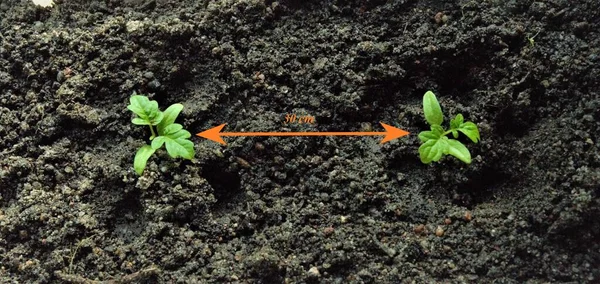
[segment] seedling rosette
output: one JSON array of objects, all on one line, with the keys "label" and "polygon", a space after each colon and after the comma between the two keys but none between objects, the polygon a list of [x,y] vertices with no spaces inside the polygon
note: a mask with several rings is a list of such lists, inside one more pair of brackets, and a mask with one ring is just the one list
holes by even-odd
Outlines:
[{"label": "seedling rosette", "polygon": [[[476,144],[480,139],[480,134],[476,124],[469,121],[465,122],[462,114],[457,114],[455,118],[450,121],[450,130],[445,130],[441,125],[443,122],[443,114],[439,103],[434,93],[428,90],[423,97],[423,107],[425,118],[430,127],[430,131],[424,131],[419,134],[419,138],[423,144],[419,148],[420,158],[423,163],[428,164],[432,162],[436,162],[446,155],[454,156],[466,164],[470,164],[472,160],[470,152],[465,145],[456,139],[459,137],[459,132],[462,133]],[[454,139],[447,137],[451,133]]]},{"label": "seedling rosette", "polygon": [[[138,116],[132,120],[132,124],[141,125],[148,125],[151,132],[150,140],[152,144],[142,146],[137,152],[134,159],[134,169],[141,176],[146,166],[148,159],[154,154],[156,150],[160,149],[164,144],[169,155],[173,158],[182,158],[191,160],[195,154],[193,142],[189,140],[191,133],[184,129],[182,125],[174,122],[183,108],[182,104],[174,104],[170,106],[163,112],[159,110],[158,103],[154,100],[151,101],[145,96],[134,93],[130,99],[130,104],[126,107]],[[153,128],[156,127],[156,132]]]}]

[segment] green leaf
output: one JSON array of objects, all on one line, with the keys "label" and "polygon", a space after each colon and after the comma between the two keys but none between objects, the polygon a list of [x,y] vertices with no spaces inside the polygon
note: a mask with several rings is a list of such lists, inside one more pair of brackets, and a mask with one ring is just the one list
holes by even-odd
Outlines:
[{"label": "green leaf", "polygon": [[425,117],[427,122],[431,125],[441,125],[443,121],[443,114],[441,108],[437,99],[434,93],[428,90],[423,97],[423,108]]},{"label": "green leaf", "polygon": [[446,142],[448,142],[448,154],[449,154],[457,158],[467,164],[471,164],[471,156],[469,151],[464,144],[456,140],[450,139]]},{"label": "green leaf", "polygon": [[443,136],[445,131],[443,127],[439,125],[431,125],[430,128],[433,133],[438,136],[441,137]]},{"label": "green leaf", "polygon": [[169,136],[173,139],[186,139],[191,137],[191,133],[186,130],[184,130],[182,129],[176,133]]},{"label": "green leaf", "polygon": [[420,132],[418,136],[422,143],[423,142],[427,142],[428,140],[435,139],[439,139],[440,137],[440,135],[435,133],[434,131],[422,131],[424,132]]},{"label": "green leaf", "polygon": [[141,119],[147,122],[146,126],[147,125],[157,125],[163,118],[163,113],[159,110],[158,106],[158,102],[154,100],[150,101],[146,96],[138,95],[133,95],[130,99],[130,105],[127,106],[127,108],[136,114]]},{"label": "green leaf", "polygon": [[191,133],[183,129],[183,126],[179,124],[174,124],[167,126],[165,130],[165,136],[167,136],[171,138],[172,139],[184,138],[189,138],[191,137]]},{"label": "green leaf", "polygon": [[180,124],[170,124],[172,125],[168,125],[163,133],[164,136],[170,136],[171,138],[175,138],[171,136],[176,134],[183,129],[183,126]]},{"label": "green leaf", "polygon": [[474,123],[469,121],[469,122],[462,123],[458,129],[458,131],[462,132],[464,134],[468,137],[475,143],[477,143],[480,139],[480,134],[478,130],[477,125]]},{"label": "green leaf", "polygon": [[458,114],[455,118],[451,120],[450,125],[450,129],[454,130],[458,129],[463,122],[464,120],[464,118],[462,114]]},{"label": "green leaf", "polygon": [[136,125],[150,125],[150,121],[149,123],[148,121],[138,117],[139,118],[136,118],[132,119],[132,123]]},{"label": "green leaf", "polygon": [[[195,153],[194,149],[193,144],[194,143],[187,139],[191,137],[191,133],[183,129],[183,125],[174,123],[176,124],[167,125],[164,131],[164,136],[158,136],[163,137],[166,147],[167,151],[171,157],[175,158],[180,157],[187,159],[192,159]],[[156,143],[162,143],[161,141]]]},{"label": "green leaf", "polygon": [[146,146],[141,147],[137,152],[134,159],[134,168],[136,172],[140,175],[142,175],[147,163],[148,158],[156,151],[149,145],[144,145]]},{"label": "green leaf", "polygon": [[162,119],[163,119],[164,115],[162,112],[158,111],[159,112],[152,114],[154,115],[150,117],[150,122],[151,120],[152,125],[156,125],[159,124]]},{"label": "green leaf", "polygon": [[168,137],[165,140],[165,142],[167,151],[172,158],[181,157],[187,159],[192,159],[195,153],[193,143],[189,140],[181,138],[176,139],[172,139]]},{"label": "green leaf", "polygon": [[459,135],[457,130],[451,130],[451,132],[454,138],[457,139]]},{"label": "green leaf", "polygon": [[166,137],[162,136],[157,136],[159,137],[156,137],[152,140],[151,147],[156,150],[162,147],[162,146],[165,142],[166,141]]},{"label": "green leaf", "polygon": [[148,98],[146,96],[134,95],[130,98],[130,104],[126,107],[130,110],[142,118],[147,118],[147,115],[145,111],[144,106],[148,104],[149,102]]},{"label": "green leaf", "polygon": [[443,155],[447,153],[448,147],[448,140],[445,136],[438,139],[431,139],[426,142],[419,147],[420,158],[423,163],[427,164],[433,161],[439,161]]},{"label": "green leaf", "polygon": [[170,125],[174,123],[177,117],[183,108],[183,104],[173,104],[164,111],[164,116],[162,120],[160,122],[157,127],[159,135],[164,135],[165,128]]}]

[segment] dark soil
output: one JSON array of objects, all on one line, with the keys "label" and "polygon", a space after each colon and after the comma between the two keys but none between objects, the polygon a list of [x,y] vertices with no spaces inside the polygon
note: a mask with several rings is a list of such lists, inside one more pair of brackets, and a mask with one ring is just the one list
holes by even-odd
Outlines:
[{"label": "dark soil", "polygon": [[[600,3],[596,0],[427,1],[337,0],[326,1],[272,0],[178,1],[154,0],[58,1],[53,8],[41,8],[26,0],[0,0],[0,279],[1,283],[120,283],[200,283],[223,282],[256,283],[526,283],[599,283],[600,274]],[[381,131],[380,121],[408,130],[412,135],[381,145],[377,137],[316,137],[226,138],[227,147],[195,136],[195,160],[170,159],[164,149],[151,158],[142,177],[133,172],[133,158],[137,149],[148,142],[149,129],[131,124],[132,114],[126,107],[133,91],[152,96],[162,107],[181,102],[185,107],[178,121],[193,134],[226,122],[226,131]],[[427,90],[436,92],[448,120],[459,112],[479,125],[482,141],[476,145],[461,137],[473,155],[473,163],[468,166],[449,156],[429,166],[419,162],[417,132],[427,130],[420,101]],[[286,113],[314,115],[315,125],[282,125]]]}]

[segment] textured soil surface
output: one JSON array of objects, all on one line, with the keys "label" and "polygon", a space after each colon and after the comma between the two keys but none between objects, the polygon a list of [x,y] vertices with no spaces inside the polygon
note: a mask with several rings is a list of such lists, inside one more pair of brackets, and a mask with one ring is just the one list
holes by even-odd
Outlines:
[{"label": "textured soil surface", "polygon": [[[266,0],[184,1],[149,0],[57,1],[53,8],[41,8],[26,0],[1,0],[0,9],[0,283],[164,283],[433,283],[437,282],[498,283],[599,283],[600,275],[600,3],[596,0],[442,1],[378,0],[332,1]],[[163,108],[181,102],[185,107],[178,121],[193,134],[227,122],[226,131],[381,131],[380,121],[410,131],[411,135],[380,145],[378,137],[228,137],[226,146],[194,136],[196,155],[194,160],[171,159],[163,149],[151,158],[142,177],[133,172],[133,158],[138,148],[148,142],[149,128],[131,124],[132,114],[126,107],[133,91],[151,96]],[[462,137],[474,159],[470,166],[450,157],[426,166],[419,161],[417,133],[428,129],[422,112],[421,98],[428,89],[437,93],[447,121],[459,112],[479,125],[482,140],[477,145]],[[282,124],[286,114],[313,115],[316,124]]]}]

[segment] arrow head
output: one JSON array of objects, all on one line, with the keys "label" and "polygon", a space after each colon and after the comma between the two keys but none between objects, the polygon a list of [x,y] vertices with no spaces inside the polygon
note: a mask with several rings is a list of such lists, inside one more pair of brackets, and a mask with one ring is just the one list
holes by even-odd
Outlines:
[{"label": "arrow head", "polygon": [[196,136],[202,137],[224,145],[226,145],[226,143],[222,138],[220,134],[221,130],[223,129],[226,124],[222,124],[220,125],[212,128],[196,134]]},{"label": "arrow head", "polygon": [[405,136],[409,134],[409,132],[403,130],[381,122],[380,123],[384,128],[386,132],[386,134],[382,140],[381,140],[380,144],[383,144],[392,140]]}]

